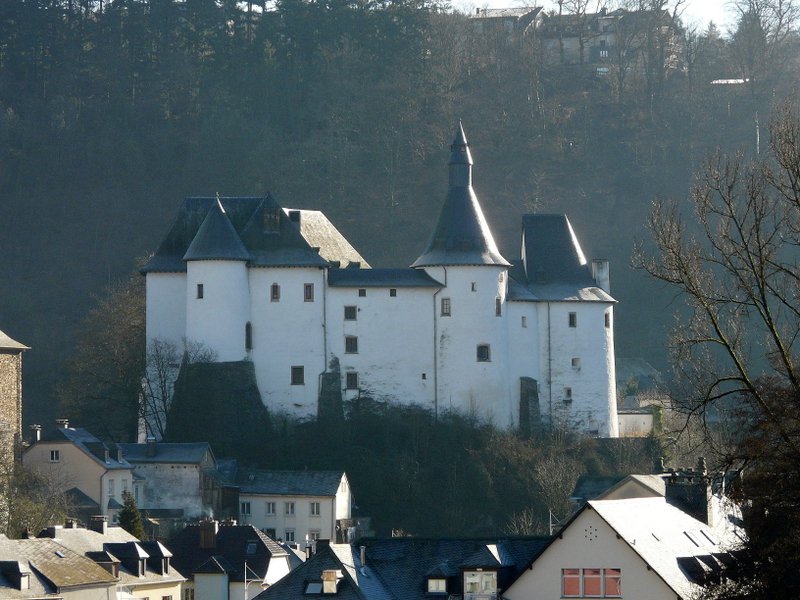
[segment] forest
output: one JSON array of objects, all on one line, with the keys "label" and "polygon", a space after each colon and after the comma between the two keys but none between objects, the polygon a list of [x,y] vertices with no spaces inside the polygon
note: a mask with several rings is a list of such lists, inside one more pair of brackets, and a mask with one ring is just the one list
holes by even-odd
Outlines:
[{"label": "forest", "polygon": [[[685,28],[676,12],[669,13],[681,38],[679,67],[654,74],[633,69],[622,88],[587,64],[558,64],[534,35],[512,40],[478,33],[469,17],[444,4],[419,0],[279,0],[273,4],[227,0],[6,0],[0,4],[0,315],[1,329],[32,347],[25,357],[25,421],[49,422],[59,414],[59,393],[80,336],[90,333],[85,317],[108,287],[125,280],[162,237],[184,196],[273,194],[283,205],[323,210],[373,266],[400,266],[410,263],[424,245],[446,190],[446,149],[458,118],[463,120],[476,159],[475,186],[502,252],[512,257],[518,253],[520,215],[530,211],[567,212],[588,255],[612,260],[612,291],[617,299],[617,355],[644,357],[662,370],[667,366],[662,342],[676,306],[665,289],[629,266],[633,240],[646,237],[645,222],[654,196],[685,198],[695,170],[714,149],[757,153],[758,122],[766,122],[774,106],[793,91],[798,69],[794,14],[777,20],[769,2],[737,1],[740,14],[734,31]],[[674,1],[641,0],[642,8],[672,10]],[[717,79],[742,79],[740,85],[714,85]]]}]

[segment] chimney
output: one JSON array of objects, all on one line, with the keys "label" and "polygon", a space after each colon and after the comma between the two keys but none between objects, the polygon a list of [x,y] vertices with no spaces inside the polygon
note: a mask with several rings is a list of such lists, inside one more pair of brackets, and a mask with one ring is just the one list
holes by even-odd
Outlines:
[{"label": "chimney", "polygon": [[76,522],[72,519],[67,519],[65,522],[64,529],[77,529],[77,526]]},{"label": "chimney", "polygon": [[315,544],[316,552],[318,552],[324,548],[326,548],[330,546],[330,540],[328,539],[318,539]]},{"label": "chimney", "polygon": [[698,520],[710,526],[714,526],[713,507],[709,477],[693,473],[689,475],[674,472],[665,478],[665,498],[667,502]]},{"label": "chimney", "polygon": [[157,444],[155,438],[151,436],[146,438],[146,445],[145,456],[149,458],[155,457],[157,453]]},{"label": "chimney", "polygon": [[108,524],[106,515],[95,515],[90,517],[88,529],[106,536],[107,530]]},{"label": "chimney", "polygon": [[338,580],[342,578],[342,572],[339,570],[323,570],[321,575],[323,589],[322,590],[323,594],[335,594],[337,591],[337,586]]},{"label": "chimney", "polygon": [[32,443],[36,443],[41,441],[41,432],[42,428],[40,424],[34,424],[30,426]]},{"label": "chimney", "polygon": [[206,520],[200,522],[200,549],[212,549],[216,548],[216,540],[218,529],[218,522],[215,520]]},{"label": "chimney", "polygon": [[122,448],[117,444],[116,446],[115,444],[115,458],[118,462],[122,462],[124,459]]},{"label": "chimney", "polygon": [[609,261],[605,259],[594,259],[592,262],[592,275],[598,287],[610,294],[610,268]]},{"label": "chimney", "polygon": [[301,212],[298,210],[290,210],[289,213],[289,217],[290,221],[297,223],[300,223],[301,219]]},{"label": "chimney", "polygon": [[56,419],[56,426],[60,429],[64,429],[69,428],[69,419],[66,418]]},{"label": "chimney", "polygon": [[23,530],[20,537],[22,539],[32,539],[33,537],[32,530],[28,527],[27,527],[23,529]]}]

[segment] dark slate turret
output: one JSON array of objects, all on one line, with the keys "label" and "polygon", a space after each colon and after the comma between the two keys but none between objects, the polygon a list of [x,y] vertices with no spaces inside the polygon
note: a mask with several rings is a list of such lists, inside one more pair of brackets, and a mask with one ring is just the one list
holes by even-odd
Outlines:
[{"label": "dark slate turret", "polygon": [[472,186],[472,158],[463,128],[459,122],[451,149],[449,165],[449,190],[436,227],[424,252],[411,266],[415,267],[487,265],[498,266],[511,266],[499,252]]},{"label": "dark slate turret", "polygon": [[198,231],[188,248],[183,258],[185,261],[214,260],[246,261],[250,259],[250,255],[242,242],[233,225],[227,216],[221,203],[218,198],[209,211]]}]

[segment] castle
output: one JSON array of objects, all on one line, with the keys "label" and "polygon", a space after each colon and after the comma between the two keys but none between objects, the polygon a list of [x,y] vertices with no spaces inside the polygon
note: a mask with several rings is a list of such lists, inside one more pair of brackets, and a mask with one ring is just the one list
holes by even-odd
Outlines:
[{"label": "castle", "polygon": [[178,346],[189,340],[213,351],[217,362],[251,361],[263,403],[273,412],[311,419],[317,414],[321,383],[333,374],[344,399],[367,395],[378,400],[423,406],[437,413],[454,410],[502,427],[527,429],[542,423],[560,424],[601,437],[617,437],[613,312],[607,260],[587,263],[568,218],[563,215],[532,214],[523,216],[520,259],[509,261],[499,253],[472,185],[473,161],[463,128],[459,125],[450,151],[448,193],[428,245],[409,268],[372,269],[321,212],[281,208],[272,197],[187,198],[171,230],[146,266],[147,341],[164,340]]}]

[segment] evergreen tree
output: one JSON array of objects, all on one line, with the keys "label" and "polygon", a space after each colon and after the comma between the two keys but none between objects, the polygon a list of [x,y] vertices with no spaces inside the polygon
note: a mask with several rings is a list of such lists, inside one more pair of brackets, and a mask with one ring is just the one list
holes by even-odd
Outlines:
[{"label": "evergreen tree", "polygon": [[124,492],[124,505],[119,514],[119,525],[132,535],[140,540],[145,539],[145,533],[141,514],[132,495],[128,492]]}]

